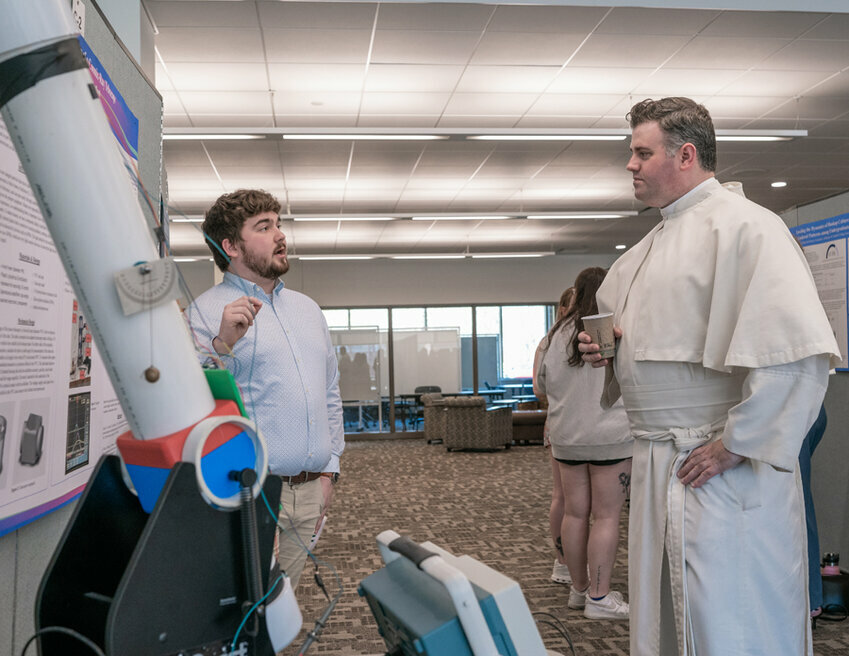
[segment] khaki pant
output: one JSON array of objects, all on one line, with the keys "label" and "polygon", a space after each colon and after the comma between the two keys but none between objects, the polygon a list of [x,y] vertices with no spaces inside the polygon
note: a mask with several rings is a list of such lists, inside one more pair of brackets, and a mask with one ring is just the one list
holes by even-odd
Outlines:
[{"label": "khaki pant", "polygon": [[289,577],[293,588],[296,588],[304,568],[307,557],[306,547],[308,547],[318,520],[324,510],[322,488],[320,478],[291,486],[284,480],[282,487],[275,552],[281,568]]}]

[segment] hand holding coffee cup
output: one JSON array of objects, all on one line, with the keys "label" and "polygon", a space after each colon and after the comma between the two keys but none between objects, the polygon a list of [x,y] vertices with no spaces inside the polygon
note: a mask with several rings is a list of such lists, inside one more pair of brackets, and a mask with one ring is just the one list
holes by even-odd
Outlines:
[{"label": "hand holding coffee cup", "polygon": [[601,359],[612,359],[615,354],[616,347],[612,313],[603,313],[594,315],[581,317],[584,327],[584,332],[588,334],[593,344],[597,344],[599,348],[597,352]]}]

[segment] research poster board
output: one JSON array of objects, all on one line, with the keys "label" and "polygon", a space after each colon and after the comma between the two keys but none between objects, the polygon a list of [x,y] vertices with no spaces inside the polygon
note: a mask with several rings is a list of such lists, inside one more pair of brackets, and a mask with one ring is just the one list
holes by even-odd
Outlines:
[{"label": "research poster board", "polygon": [[849,213],[794,227],[791,231],[801,243],[815,281],[819,296],[827,315],[842,355],[842,363],[838,370],[842,371],[849,370],[849,334],[846,327],[849,322],[849,307],[847,293],[849,277],[849,267],[847,267],[847,247],[849,243]]},{"label": "research poster board", "polygon": [[[60,259],[24,173],[6,127],[0,117],[0,354],[0,481],[0,537],[70,501],[80,494],[100,456],[116,451],[115,439],[128,428],[127,423],[89,330],[86,316],[78,305]],[[82,41],[94,81],[131,177],[138,146],[138,123],[101,65]]]}]

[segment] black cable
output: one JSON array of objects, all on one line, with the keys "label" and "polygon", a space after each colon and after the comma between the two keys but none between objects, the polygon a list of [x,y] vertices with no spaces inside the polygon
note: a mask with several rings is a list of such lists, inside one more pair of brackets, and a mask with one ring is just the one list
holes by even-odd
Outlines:
[{"label": "black cable", "polygon": [[45,627],[39,630],[33,635],[29,639],[25,644],[20,656],[24,656],[29,646],[41,635],[45,633],[60,633],[68,635],[75,638],[90,648],[93,652],[99,656],[105,656],[105,653],[101,650],[97,644],[87,637],[74,630],[64,627],[57,626],[53,627]]},{"label": "black cable", "polygon": [[[537,611],[532,614],[537,624],[545,624],[555,629],[566,641],[573,656],[576,656],[576,654],[572,640],[568,632],[560,619],[550,613],[542,611]],[[552,618],[550,620],[540,618]]]}]

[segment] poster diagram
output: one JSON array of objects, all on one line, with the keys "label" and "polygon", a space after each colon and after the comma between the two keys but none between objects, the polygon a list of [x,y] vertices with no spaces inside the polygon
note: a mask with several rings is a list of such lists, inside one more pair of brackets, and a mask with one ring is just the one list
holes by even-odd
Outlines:
[{"label": "poster diagram", "polygon": [[69,396],[68,403],[67,434],[65,460],[65,473],[67,474],[89,463],[91,393],[88,392]]},{"label": "poster diagram", "polygon": [[70,388],[87,386],[91,384],[91,372],[92,336],[85,318],[75,298],[73,305],[71,336],[70,369]]}]

